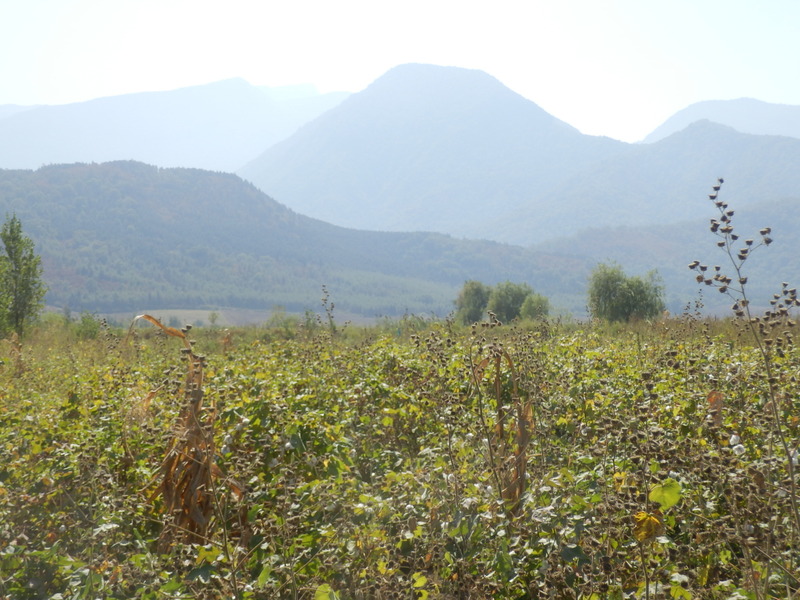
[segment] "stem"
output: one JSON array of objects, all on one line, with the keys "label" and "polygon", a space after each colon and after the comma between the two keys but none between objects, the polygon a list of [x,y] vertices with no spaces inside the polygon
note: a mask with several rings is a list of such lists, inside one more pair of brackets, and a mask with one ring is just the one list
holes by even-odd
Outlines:
[{"label": "stem", "polygon": [[644,544],[640,542],[639,544],[640,554],[640,559],[645,579],[645,599],[649,600],[650,596],[650,586],[649,588],[650,580],[649,573],[646,562],[646,554],[644,548]]}]

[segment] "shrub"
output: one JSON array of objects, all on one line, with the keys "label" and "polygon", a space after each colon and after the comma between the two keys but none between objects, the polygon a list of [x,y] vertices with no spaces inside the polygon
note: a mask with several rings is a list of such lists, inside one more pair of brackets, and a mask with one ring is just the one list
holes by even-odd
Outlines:
[{"label": "shrub", "polygon": [[532,293],[526,297],[520,309],[520,315],[522,318],[534,320],[545,318],[549,313],[549,302],[546,297],[539,294]]}]

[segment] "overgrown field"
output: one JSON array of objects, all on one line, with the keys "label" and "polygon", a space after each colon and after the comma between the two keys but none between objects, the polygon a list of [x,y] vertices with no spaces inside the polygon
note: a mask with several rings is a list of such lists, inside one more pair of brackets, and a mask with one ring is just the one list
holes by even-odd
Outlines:
[{"label": "overgrown field", "polygon": [[800,437],[799,353],[785,335],[782,347],[768,346],[772,382],[768,381],[764,358],[734,323],[712,331],[708,324],[690,316],[620,331],[573,330],[545,324],[525,329],[488,325],[453,332],[448,323],[429,323],[415,334],[364,332],[355,339],[329,327],[279,338],[255,331],[238,331],[228,340],[214,330],[175,331],[156,326],[137,329],[129,340],[124,332],[102,331],[96,339],[69,339],[54,329],[40,330],[20,345],[6,343],[0,355],[0,598],[298,598],[302,599],[535,598],[800,598],[796,449]]}]

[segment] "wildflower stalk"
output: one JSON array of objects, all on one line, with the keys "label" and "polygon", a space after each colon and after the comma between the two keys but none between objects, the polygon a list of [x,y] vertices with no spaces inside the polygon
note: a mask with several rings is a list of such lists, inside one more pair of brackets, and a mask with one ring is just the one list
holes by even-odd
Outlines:
[{"label": "wildflower stalk", "polygon": [[712,287],[735,300],[731,308],[737,318],[743,319],[759,354],[765,370],[769,412],[773,425],[773,430],[785,454],[789,485],[789,500],[791,508],[792,540],[793,546],[800,531],[800,512],[798,508],[794,456],[780,416],[777,382],[773,360],[773,347],[782,354],[780,347],[783,343],[792,344],[791,334],[786,331],[781,332],[777,337],[773,335],[779,326],[793,327],[796,323],[790,319],[789,309],[800,305],[796,290],[783,283],[781,292],[773,295],[770,309],[761,317],[756,317],[752,314],[746,286],[748,280],[743,271],[744,264],[755,249],[772,244],[771,228],[765,227],[759,231],[760,241],[756,242],[752,239],[746,239],[740,248],[733,247],[740,237],[734,231],[732,220],[734,213],[725,202],[717,197],[724,180],[720,177],[708,197],[719,211],[719,217],[710,220],[710,231],[719,238],[717,245],[726,254],[735,274],[735,279],[724,275],[720,266],[713,266],[713,276],[709,272],[709,267],[696,260],[689,264],[689,268],[697,272],[696,281]]}]

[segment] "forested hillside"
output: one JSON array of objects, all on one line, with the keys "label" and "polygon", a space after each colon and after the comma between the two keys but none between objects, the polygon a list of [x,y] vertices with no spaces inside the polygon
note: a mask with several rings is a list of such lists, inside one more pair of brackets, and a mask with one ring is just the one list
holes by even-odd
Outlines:
[{"label": "forested hillside", "polygon": [[163,169],[135,162],[48,166],[35,171],[0,171],[0,212],[16,212],[42,255],[50,305],[101,311],[139,310],[143,307],[211,308],[220,306],[268,309],[278,304],[298,312],[318,308],[321,286],[327,284],[342,312],[371,317],[409,312],[443,315],[450,311],[458,288],[467,278],[480,278],[490,283],[509,279],[527,282],[547,294],[582,282],[588,267],[579,259],[559,259],[503,244],[457,240],[442,235],[368,232],[344,229],[296,214],[234,175],[191,169]]}]

